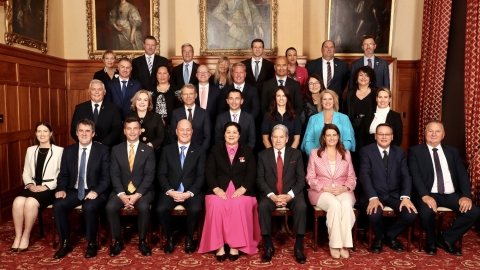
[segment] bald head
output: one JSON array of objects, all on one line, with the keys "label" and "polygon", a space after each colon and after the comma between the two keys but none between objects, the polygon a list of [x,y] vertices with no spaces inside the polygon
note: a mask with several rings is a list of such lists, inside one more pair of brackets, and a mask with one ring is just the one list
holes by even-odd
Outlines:
[{"label": "bald head", "polygon": [[288,61],[286,57],[284,56],[278,56],[275,62],[275,68],[276,74],[279,78],[283,79],[287,76],[288,66]]},{"label": "bald head", "polygon": [[182,120],[177,123],[176,133],[177,137],[180,144],[187,144],[191,142],[191,138],[193,133],[193,130],[191,122],[185,119]]}]

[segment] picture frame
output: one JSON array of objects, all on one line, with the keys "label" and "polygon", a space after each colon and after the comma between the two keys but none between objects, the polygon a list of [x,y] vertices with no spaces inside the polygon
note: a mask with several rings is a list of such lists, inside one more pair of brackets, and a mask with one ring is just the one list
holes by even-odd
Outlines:
[{"label": "picture frame", "polygon": [[102,59],[102,55],[105,50],[113,50],[118,58],[126,57],[131,59],[144,54],[143,41],[146,36],[150,35],[157,39],[158,45],[155,53],[159,53],[160,34],[159,19],[159,0],[117,0],[113,1],[95,0],[86,0],[87,37],[88,55],[89,59]]},{"label": "picture frame", "polygon": [[362,40],[365,35],[370,35],[374,36],[376,46],[375,55],[384,56],[391,56],[395,4],[395,0],[360,0],[356,1],[346,0],[329,0],[327,4],[327,37],[335,42],[335,56],[361,56],[364,54],[361,48]]},{"label": "picture frame", "polygon": [[10,46],[14,43],[40,50],[42,53],[46,54],[48,49],[47,44],[47,36],[48,0],[9,0],[4,2],[5,18],[5,43]]},{"label": "picture frame", "polygon": [[[216,56],[220,55],[243,56],[251,54],[251,41],[256,38],[261,38],[264,42],[264,55],[270,56],[278,54],[277,39],[277,24],[278,4],[276,0],[200,0],[199,6],[200,18],[200,33],[201,39],[200,54],[204,56]],[[267,22],[264,18],[268,18]]]}]

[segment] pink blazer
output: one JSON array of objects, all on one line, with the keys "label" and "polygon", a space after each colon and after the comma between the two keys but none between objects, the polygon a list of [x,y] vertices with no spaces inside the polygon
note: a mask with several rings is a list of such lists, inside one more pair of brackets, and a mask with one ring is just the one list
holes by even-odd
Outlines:
[{"label": "pink blazer", "polygon": [[356,185],[356,178],[351,159],[350,152],[347,150],[345,154],[345,160],[342,160],[341,154],[337,152],[335,171],[333,175],[332,175],[327,155],[326,153],[322,153],[322,158],[318,157],[317,152],[318,148],[311,150],[307,170],[306,180],[310,187],[308,191],[308,196],[311,204],[316,205],[320,196],[324,191],[321,189],[326,186],[332,186],[333,183],[337,186],[345,186],[350,189],[348,192],[351,196],[355,198],[353,191]]},{"label": "pink blazer", "polygon": [[308,72],[306,68],[299,66],[297,66],[296,69],[296,79],[300,84],[302,92],[302,96],[305,96],[306,86],[306,81],[308,77]]}]

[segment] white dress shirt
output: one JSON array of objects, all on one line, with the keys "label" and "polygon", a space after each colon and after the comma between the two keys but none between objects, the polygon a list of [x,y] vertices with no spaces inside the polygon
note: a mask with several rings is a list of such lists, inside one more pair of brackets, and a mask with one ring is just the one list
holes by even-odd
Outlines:
[{"label": "white dress shirt", "polygon": [[[443,176],[444,182],[444,194],[450,194],[455,192],[451,175],[449,170],[448,163],[446,159],[445,155],[441,146],[441,144],[440,144],[434,148],[438,149],[437,153],[439,158],[441,168]],[[434,159],[433,154],[433,147],[427,144],[429,151],[432,163],[434,167],[434,182],[431,191],[433,193],[438,193],[437,180],[437,176]]]},{"label": "white dress shirt", "polygon": [[78,189],[78,182],[79,178],[80,168],[81,159],[83,151],[83,148],[87,148],[86,151],[86,160],[85,165],[84,178],[85,182],[84,187],[86,189],[88,189],[87,182],[87,170],[90,152],[91,152],[92,143],[90,143],[90,144],[86,146],[81,146],[83,145],[79,144],[78,159],[78,169],[77,180],[75,186],[76,189]]},{"label": "white dress shirt", "polygon": [[258,71],[259,75],[262,67],[263,58],[258,59],[260,60],[255,60],[252,56],[251,60],[251,64],[254,77],[255,75],[256,62],[254,61],[259,61],[258,66]]},{"label": "white dress shirt", "polygon": [[195,108],[196,105],[194,103],[193,106],[190,108],[185,105],[184,107],[185,109],[187,119],[186,117],[187,120],[188,118],[189,113],[188,109],[191,109],[192,119],[193,120]]},{"label": "white dress shirt", "polygon": [[192,75],[192,73],[193,61],[191,61],[188,63],[184,62],[183,65],[183,70],[182,68],[183,73],[182,72],[182,77],[183,79],[183,74],[186,74],[185,73],[185,69],[187,64],[189,65],[188,68],[189,79],[188,77],[189,81]]},{"label": "white dress shirt", "polygon": [[244,85],[245,87],[245,82],[241,83],[243,84],[238,85],[234,83],[233,86],[234,84],[234,88],[240,90],[243,94]]},{"label": "white dress shirt", "polygon": [[237,111],[239,112],[235,112],[237,113],[230,111],[232,110],[229,110],[231,118],[231,121],[234,122],[234,116],[232,115],[237,114],[237,122],[235,123],[239,123],[240,116],[241,112],[241,108],[240,110]]},{"label": "white dress shirt", "polygon": [[[373,69],[375,66],[375,57],[374,55],[370,58],[371,60]],[[368,64],[368,59],[370,59],[365,56],[363,57],[364,61],[364,66],[367,66]]]},{"label": "white dress shirt", "polygon": [[95,104],[98,104],[97,110],[98,108],[98,113],[100,113],[101,105],[102,107],[103,99],[101,102],[97,103],[96,103],[92,101],[91,100],[92,112],[94,112],[95,108]]},{"label": "white dress shirt", "polygon": [[330,62],[331,72],[332,80],[334,76],[334,61],[332,57],[332,60],[328,61],[322,58],[322,70],[323,72],[322,76],[325,87],[327,87],[328,77],[328,67],[327,62]]},{"label": "white dress shirt", "polygon": [[286,86],[287,76],[283,77],[285,78],[281,78],[277,76],[276,77],[276,78],[278,86],[279,86],[281,85],[279,81],[279,80],[283,80],[283,86]]},{"label": "white dress shirt", "polygon": [[[136,155],[139,143],[139,140],[138,140],[132,144],[134,144],[134,156]],[[131,149],[130,144],[131,143],[127,141],[126,143],[127,147],[127,158],[129,157],[130,149]],[[125,192],[121,192],[116,195],[119,196],[123,194],[125,194]],[[144,194],[139,194],[142,195]]]},{"label": "white dress shirt", "polygon": [[[274,152],[274,157],[276,162],[278,155],[278,151],[282,152],[281,153],[281,157],[283,164],[284,167],[285,165],[284,159],[285,153],[285,149],[287,148],[283,147],[285,148],[279,149],[273,148]],[[292,200],[295,196],[292,189],[287,193],[287,194],[291,196],[292,198]],[[267,197],[269,197],[275,194],[272,192],[268,194],[267,193]],[[278,171],[277,173],[279,173]]]}]

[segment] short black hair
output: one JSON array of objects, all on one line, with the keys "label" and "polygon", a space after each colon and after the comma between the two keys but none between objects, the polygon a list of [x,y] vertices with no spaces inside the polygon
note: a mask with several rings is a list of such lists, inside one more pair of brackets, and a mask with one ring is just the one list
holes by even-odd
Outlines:
[{"label": "short black hair", "polygon": [[241,134],[241,127],[238,123],[232,122],[227,122],[224,127],[224,135],[226,132],[228,127],[232,126],[236,127],[239,134]]},{"label": "short black hair", "polygon": [[264,41],[261,39],[255,39],[253,40],[252,40],[251,44],[251,48],[253,48],[253,44],[256,42],[258,42],[262,43],[262,47],[264,48]]},{"label": "short black hair", "polygon": [[243,99],[243,94],[240,90],[233,88],[229,90],[227,96],[228,99],[230,93],[239,93],[241,98]]}]

